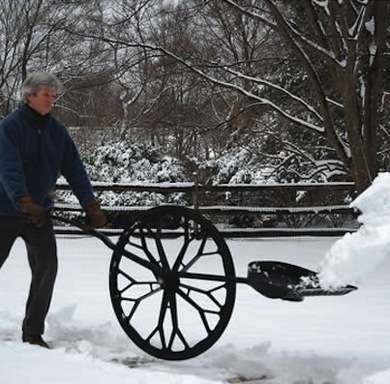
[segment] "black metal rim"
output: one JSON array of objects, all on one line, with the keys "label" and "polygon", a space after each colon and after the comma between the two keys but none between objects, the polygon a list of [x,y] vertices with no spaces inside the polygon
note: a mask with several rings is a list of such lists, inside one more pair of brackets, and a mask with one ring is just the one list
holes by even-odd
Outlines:
[{"label": "black metal rim", "polygon": [[[111,259],[109,281],[111,301],[117,318],[124,331],[135,344],[145,352],[155,357],[168,360],[181,360],[194,357],[208,350],[219,338],[227,326],[234,308],[236,288],[234,266],[228,246],[214,225],[200,214],[191,209],[178,206],[162,206],[146,211],[137,217],[119,239]],[[198,261],[210,255],[219,258],[223,274],[233,278],[219,283],[215,288],[204,290],[182,282],[180,273],[184,273],[194,267]],[[157,294],[161,296],[158,320],[157,324],[147,336],[142,334],[132,322],[133,317],[143,300]],[[158,229],[151,229],[155,221],[171,217],[178,219],[178,223],[171,225],[180,231],[175,237],[183,238],[183,244],[177,254],[168,262],[167,252],[161,239],[163,231]],[[195,341],[188,339],[189,335],[182,333],[180,321],[178,300],[192,306],[199,316],[200,320],[200,327],[204,327],[205,336]],[[155,277],[148,281],[135,280],[131,275],[131,271],[123,272],[121,264],[123,260],[129,260],[128,245],[138,248],[138,253],[154,267],[149,272]],[[212,311],[204,308],[191,297],[195,293],[216,303],[217,309]],[[128,291],[142,284],[148,286],[149,292],[136,299],[126,297]],[[189,248],[189,243],[194,244],[198,241],[196,257],[191,257],[187,264],[183,261]],[[144,237],[145,233],[156,244],[154,254],[149,248]],[[210,241],[216,246],[216,252],[204,252],[205,244]],[[219,320],[211,327],[206,317],[211,314]],[[132,301],[132,307],[130,311],[123,310],[123,301]],[[168,315],[171,321],[171,330],[166,331],[163,325]],[[213,295],[219,290],[224,292],[224,298],[223,303]],[[119,287],[119,278],[129,281],[124,287]],[[140,239],[138,245],[134,244],[133,239],[137,235]],[[176,342],[181,343],[181,348],[173,348]],[[156,346],[154,340],[158,339],[160,345]],[[198,232],[193,232],[195,225]]]}]

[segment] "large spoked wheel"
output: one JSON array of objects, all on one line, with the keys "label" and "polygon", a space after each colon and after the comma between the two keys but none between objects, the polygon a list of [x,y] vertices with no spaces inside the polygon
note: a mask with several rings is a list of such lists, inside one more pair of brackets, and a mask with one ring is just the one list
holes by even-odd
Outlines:
[{"label": "large spoked wheel", "polygon": [[111,259],[110,270],[110,291],[112,304],[116,315],[123,329],[132,341],[145,352],[158,358],[172,360],[180,360],[194,357],[209,349],[219,338],[229,322],[235,302],[236,287],[234,266],[230,252],[223,238],[216,228],[200,214],[190,209],[177,206],[162,206],[149,210],[137,217],[127,230],[121,236]]}]

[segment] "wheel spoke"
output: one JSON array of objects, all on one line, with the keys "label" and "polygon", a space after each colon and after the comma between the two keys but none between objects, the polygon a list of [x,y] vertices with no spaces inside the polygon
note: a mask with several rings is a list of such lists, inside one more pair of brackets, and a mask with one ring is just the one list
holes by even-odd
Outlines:
[{"label": "wheel spoke", "polygon": [[167,310],[169,308],[170,304],[169,299],[169,295],[167,291],[165,290],[163,294],[162,300],[161,303],[159,316],[158,323],[158,327],[163,330],[163,326]]},{"label": "wheel spoke", "polygon": [[216,315],[220,315],[221,310],[215,310],[202,308],[201,305],[200,305],[187,294],[180,289],[179,288],[178,292],[182,297],[186,299],[186,301],[199,311],[206,313],[214,314]]},{"label": "wheel spoke", "polygon": [[156,281],[134,281],[133,285],[148,285],[152,286],[153,285],[158,285],[160,284]]},{"label": "wheel spoke", "polygon": [[153,295],[154,295],[160,291],[161,291],[161,287],[158,288],[154,289],[153,289],[149,292],[141,296],[136,299],[124,297],[121,297],[121,301],[130,301],[139,302]]},{"label": "wheel spoke", "polygon": [[153,285],[160,284],[156,281],[137,281],[128,274],[119,268],[118,269],[118,275],[121,275],[125,277],[129,282],[124,288],[120,289],[118,287],[118,292],[120,295],[131,287],[137,285],[149,285],[152,292],[153,290]]},{"label": "wheel spoke", "polygon": [[140,303],[140,301],[136,301],[138,302],[135,302],[129,314],[126,318],[129,323],[130,323],[131,320],[138,307]]},{"label": "wheel spoke", "polygon": [[177,271],[179,270],[180,266],[186,267],[185,266],[182,262],[189,245],[195,239],[189,237],[189,227],[188,218],[185,218],[184,229],[184,239],[183,244],[180,250],[176,259],[173,267],[172,270]]},{"label": "wheel spoke", "polygon": [[128,245],[130,245],[132,247],[139,249],[143,251],[144,249],[144,247],[143,246],[131,241],[128,241]]},{"label": "wheel spoke", "polygon": [[234,276],[223,275],[209,274],[200,273],[180,272],[180,277],[182,278],[198,280],[211,281],[219,281],[228,283],[229,282],[235,282],[236,280]]},{"label": "wheel spoke", "polygon": [[182,342],[185,348],[186,349],[190,349],[190,347],[184,336],[180,330],[179,328],[177,331],[177,335],[178,337]]},{"label": "wheel spoke", "polygon": [[205,313],[210,313],[220,315],[220,313],[215,311],[205,310],[199,306],[196,302],[187,295],[180,289],[179,288],[178,293],[179,295],[193,307],[196,309],[200,316],[207,333],[210,334],[212,331],[210,327],[207,319],[205,315]]},{"label": "wheel spoke", "polygon": [[126,258],[142,266],[147,269],[152,271],[155,275],[160,273],[161,268],[160,267],[160,266],[142,258],[135,254],[123,248],[121,250],[121,255]]},{"label": "wheel spoke", "polygon": [[159,331],[158,330],[160,338],[162,347],[164,349],[168,349],[166,341],[166,339],[163,327],[158,327]]},{"label": "wheel spoke", "polygon": [[151,263],[156,264],[154,265],[159,265],[158,261],[157,261],[153,255],[149,250],[147,244],[144,232],[142,227],[139,227],[139,231],[142,247],[143,250],[145,254]]},{"label": "wheel spoke", "polygon": [[133,286],[140,285],[149,285],[152,292],[153,290],[152,286],[160,283],[156,282],[157,281],[144,281],[138,282],[132,279],[131,281],[130,279],[130,283],[123,288],[122,289],[118,289],[118,293],[121,294]]},{"label": "wheel spoke", "polygon": [[129,281],[134,282],[135,280],[129,275],[118,267],[118,274],[122,275],[128,279]]},{"label": "wheel spoke", "polygon": [[187,284],[182,284],[181,282],[180,286],[187,289],[188,291],[188,297],[190,293],[190,291],[194,291],[202,294],[206,296],[211,300],[220,308],[222,307],[221,303],[212,295],[212,292],[214,292],[220,289],[225,288],[226,288],[226,284],[223,284],[217,287],[213,288],[209,290],[204,290],[200,288],[192,286]]},{"label": "wheel spoke", "polygon": [[169,269],[169,264],[166,255],[161,239],[161,230],[158,230],[158,235],[155,240],[159,254],[160,258],[163,268]]},{"label": "wheel spoke", "polygon": [[164,248],[161,239],[161,229],[157,229],[154,233],[152,229],[148,227],[148,231],[152,238],[154,238],[162,267],[164,269],[169,269],[169,265]]},{"label": "wheel spoke", "polygon": [[173,327],[170,341],[169,342],[168,348],[172,350],[173,343],[176,335],[180,340],[181,340],[185,347],[186,348],[190,348],[181,331],[180,330],[178,320],[177,309],[177,305],[176,296],[174,292],[170,297],[170,309],[172,320],[172,325]]},{"label": "wheel spoke", "polygon": [[118,291],[120,295],[132,286],[133,286],[133,283],[132,282],[130,283],[120,290]]},{"label": "wheel spoke", "polygon": [[207,236],[204,236],[199,247],[196,255],[182,268],[181,272],[185,272],[194,264],[203,256],[203,252],[206,244],[207,238]]},{"label": "wheel spoke", "polygon": [[145,341],[150,342],[150,341],[153,337],[159,330],[159,328],[157,325],[153,330],[145,340]]},{"label": "wheel spoke", "polygon": [[158,321],[156,326],[145,340],[145,341],[150,342],[150,341],[154,336],[157,332],[159,333],[162,346],[166,345],[164,333],[164,321],[166,316],[167,310],[169,307],[169,298],[167,292],[168,291],[164,291],[160,306],[160,309]]}]

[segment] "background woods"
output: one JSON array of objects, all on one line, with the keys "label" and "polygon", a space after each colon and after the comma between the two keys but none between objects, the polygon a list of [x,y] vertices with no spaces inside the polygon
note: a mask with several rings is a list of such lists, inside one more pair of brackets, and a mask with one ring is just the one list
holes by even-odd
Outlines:
[{"label": "background woods", "polygon": [[[236,182],[253,183],[270,179],[283,182],[353,180],[361,191],[367,186],[379,170],[389,170],[389,47],[390,3],[384,0],[305,0],[293,2],[284,0],[159,1],[155,0],[110,1],[0,0],[0,114],[4,116],[19,102],[17,90],[29,70],[49,70],[55,72],[65,85],[57,103],[56,112],[82,146],[84,157],[91,158],[100,146],[116,143],[113,155],[124,166],[128,166],[122,155],[135,144],[148,148],[157,148],[158,156],[171,156],[181,163],[178,179],[186,179],[195,169],[200,172],[201,181]],[[118,153],[118,144],[127,147]]]}]

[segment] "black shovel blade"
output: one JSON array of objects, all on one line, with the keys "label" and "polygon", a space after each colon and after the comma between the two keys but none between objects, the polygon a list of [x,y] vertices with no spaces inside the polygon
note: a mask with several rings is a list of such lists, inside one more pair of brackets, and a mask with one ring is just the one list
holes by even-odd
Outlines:
[{"label": "black shovel blade", "polygon": [[325,296],[344,295],[358,289],[355,286],[349,285],[332,290],[326,290],[320,287],[319,280],[316,272],[294,265],[286,263],[273,261],[255,261],[248,264],[248,274],[247,279],[249,285],[268,298],[277,298],[290,301],[302,301],[305,296]]}]

